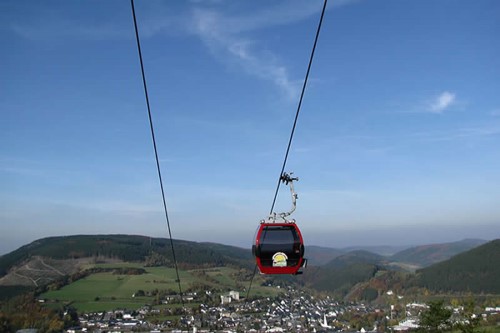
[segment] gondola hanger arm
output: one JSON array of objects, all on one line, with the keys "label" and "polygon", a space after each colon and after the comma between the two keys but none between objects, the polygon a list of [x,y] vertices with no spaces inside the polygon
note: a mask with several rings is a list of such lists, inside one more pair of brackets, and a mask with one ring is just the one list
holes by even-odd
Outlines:
[{"label": "gondola hanger arm", "polygon": [[[295,223],[295,220],[287,220],[286,218],[292,214],[296,209],[296,201],[298,198],[298,196],[294,189],[294,185],[293,182],[300,179],[297,177],[292,177],[293,172],[288,173],[284,172],[280,178],[281,183],[289,186],[292,200],[292,205],[291,209],[287,212],[278,213],[274,212],[269,216],[268,221],[276,222],[277,217],[283,220],[288,223]],[[265,223],[265,220],[262,220],[261,223]]]}]

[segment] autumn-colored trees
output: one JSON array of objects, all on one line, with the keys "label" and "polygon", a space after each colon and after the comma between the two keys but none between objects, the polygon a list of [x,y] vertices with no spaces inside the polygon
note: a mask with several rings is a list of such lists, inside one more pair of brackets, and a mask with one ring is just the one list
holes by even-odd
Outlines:
[{"label": "autumn-colored trees", "polygon": [[75,310],[66,311],[66,316],[64,312],[50,309],[44,307],[37,302],[32,294],[24,294],[24,295],[16,297],[3,304],[0,310],[0,332],[14,332],[20,329],[27,328],[35,328],[41,333],[61,332],[66,327],[73,326],[78,323],[78,318]]}]

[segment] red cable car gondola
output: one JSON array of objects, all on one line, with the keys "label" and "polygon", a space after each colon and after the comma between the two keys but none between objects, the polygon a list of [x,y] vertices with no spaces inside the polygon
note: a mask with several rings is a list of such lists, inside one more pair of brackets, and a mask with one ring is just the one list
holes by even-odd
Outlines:
[{"label": "red cable car gondola", "polygon": [[[301,274],[300,268],[305,266],[307,261],[304,257],[304,242],[300,231],[294,220],[287,221],[286,217],[292,214],[296,207],[296,203],[297,195],[294,190],[293,182],[299,178],[293,178],[285,172],[281,177],[280,180],[290,186],[290,190],[292,197],[292,210],[288,212],[278,214],[274,213],[269,217],[268,221],[262,221],[257,230],[252,251],[256,259],[256,264],[262,274]],[[276,222],[277,217],[283,218],[283,222]]]},{"label": "red cable car gondola", "polygon": [[304,258],[304,247],[302,235],[298,227],[295,223],[285,222],[287,223],[261,223],[257,231],[253,248],[253,253],[256,258],[256,263],[259,269],[262,274],[299,274],[300,268],[304,266],[306,261]]}]

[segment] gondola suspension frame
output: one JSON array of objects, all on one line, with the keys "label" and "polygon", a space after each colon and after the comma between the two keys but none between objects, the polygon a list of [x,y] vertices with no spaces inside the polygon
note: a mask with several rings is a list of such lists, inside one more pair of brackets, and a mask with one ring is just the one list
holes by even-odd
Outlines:
[{"label": "gondola suspension frame", "polygon": [[252,251],[255,257],[257,265],[261,274],[290,274],[294,275],[303,273],[299,270],[307,265],[307,259],[303,258],[305,250],[303,238],[299,228],[294,219],[286,219],[296,210],[296,201],[298,196],[294,188],[293,182],[298,181],[298,177],[292,177],[293,173],[283,173],[280,179],[281,182],[289,186],[292,199],[292,207],[288,212],[278,213],[272,212],[266,220],[261,220],[257,230]]}]

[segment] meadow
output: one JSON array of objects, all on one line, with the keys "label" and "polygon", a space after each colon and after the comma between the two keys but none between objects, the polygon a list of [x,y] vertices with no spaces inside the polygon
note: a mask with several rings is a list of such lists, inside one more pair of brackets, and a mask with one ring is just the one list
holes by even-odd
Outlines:
[{"label": "meadow", "polygon": [[[95,273],[65,286],[58,290],[52,290],[40,295],[40,298],[45,300],[48,306],[58,307],[70,304],[80,312],[87,312],[108,311],[116,309],[123,309],[136,310],[146,305],[153,305],[157,299],[156,292],[168,293],[178,293],[178,284],[175,269],[162,267],[145,267],[139,264],[127,263],[118,263],[116,264],[103,264],[93,265],[93,267],[108,268],[142,268],[146,270],[146,274],[134,275],[116,274],[112,272]],[[240,281],[237,269],[225,267],[218,268],[187,270],[179,270],[180,281],[183,292],[190,291],[202,292],[206,302],[205,289],[211,289],[215,291],[211,296],[212,302],[220,303],[220,295],[231,290],[239,291],[243,298],[246,294],[246,289],[249,285],[249,281]],[[274,296],[280,293],[279,289],[261,286],[263,279],[257,275],[252,285],[251,296]],[[200,299],[185,303],[187,307],[199,306]],[[144,295],[140,293],[141,297],[136,295],[138,291],[143,291]],[[155,305],[154,308],[161,308],[163,305]]]}]

